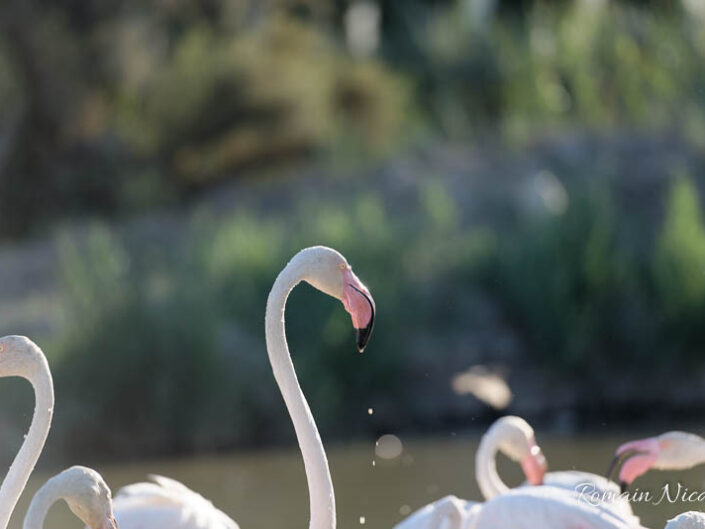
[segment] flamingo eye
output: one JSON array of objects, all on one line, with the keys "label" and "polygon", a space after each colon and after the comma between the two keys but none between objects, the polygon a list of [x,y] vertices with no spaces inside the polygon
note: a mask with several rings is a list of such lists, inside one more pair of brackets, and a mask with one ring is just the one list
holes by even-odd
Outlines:
[{"label": "flamingo eye", "polygon": [[3,353],[5,351],[5,347],[4,345],[0,345],[0,353]]},{"label": "flamingo eye", "polygon": [[342,263],[338,265],[340,270],[345,270],[346,268],[346,264]]}]

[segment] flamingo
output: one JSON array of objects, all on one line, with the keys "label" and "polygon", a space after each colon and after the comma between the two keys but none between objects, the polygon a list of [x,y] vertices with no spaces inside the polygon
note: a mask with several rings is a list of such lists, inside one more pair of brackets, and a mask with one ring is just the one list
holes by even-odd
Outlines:
[{"label": "flamingo", "polygon": [[528,485],[543,485],[556,487],[574,492],[598,496],[603,499],[603,507],[611,509],[623,518],[638,522],[627,499],[620,496],[620,490],[617,484],[600,475],[579,471],[562,471],[546,473],[547,464],[540,448],[536,442],[533,428],[522,417],[512,416],[498,418],[483,437],[476,455],[476,478],[484,498],[488,500],[510,491],[509,487],[501,481],[496,469],[496,454],[499,450],[511,459],[520,463],[526,477]]},{"label": "flamingo", "polygon": [[635,517],[625,519],[614,511],[599,504],[594,504],[581,498],[572,491],[557,487],[545,486],[540,487],[519,487],[485,502],[468,516],[461,527],[465,529],[561,529],[575,528],[588,529],[643,529]]},{"label": "flamingo", "polygon": [[35,409],[30,426],[20,449],[14,459],[0,488],[0,529],[6,529],[11,516],[41,453],[51,426],[54,404],[53,382],[47,361],[42,351],[34,342],[23,336],[5,336],[0,339],[0,377],[15,376],[25,378],[33,387],[35,395]]},{"label": "flamingo", "polygon": [[92,469],[81,466],[74,466],[65,470],[48,480],[35,494],[31,502],[24,520],[23,529],[43,529],[45,518],[51,506],[60,499],[65,500],[72,512],[90,529],[119,529],[113,515],[111,500],[111,492],[101,475]]},{"label": "flamingo", "polygon": [[692,433],[677,431],[670,431],[654,437],[627,442],[619,447],[616,452],[608,473],[609,478],[619,466],[619,478],[621,489],[625,490],[638,477],[644,474],[651,469],[664,470],[683,470],[705,463],[705,439]]},{"label": "flamingo", "polygon": [[531,485],[539,485],[543,483],[547,467],[546,460],[540,448],[536,443],[533,429],[522,417],[512,416],[504,416],[495,421],[482,437],[480,444],[476,453],[476,479],[483,497],[488,500],[505,493],[511,490],[499,477],[496,467],[496,455],[498,451],[502,453],[515,462],[519,462],[525,475],[527,482]]},{"label": "flamingo", "polygon": [[[414,513],[406,520],[397,525],[394,529],[583,529],[645,529],[634,519],[626,520],[610,510],[581,499],[573,492],[556,487],[540,487],[532,486],[516,488],[483,503],[464,502],[452,496],[443,499],[438,506],[443,511],[432,517],[430,510],[421,510]],[[668,529],[682,529],[678,526]]]},{"label": "flamingo", "polygon": [[[309,529],[336,529],[336,516],[334,491],[324,447],[310,409],[300,387],[286,341],[284,317],[286,300],[294,287],[302,281],[341,301],[352,319],[358,351],[362,352],[367,344],[374,324],[375,304],[368,290],[355,275],[344,257],[332,248],[317,246],[302,250],[294,256],[277,277],[268,297],[265,318],[266,345],[273,373],[293,423],[303,458],[309,490],[310,514]],[[153,529],[237,529],[238,525],[204,498],[175,480],[155,475],[153,483],[142,483],[128,486],[117,493],[114,504],[115,515],[122,529],[138,529],[146,527]]]},{"label": "flamingo", "polygon": [[[582,492],[586,494],[596,493],[605,500],[601,508],[611,510],[625,521],[638,525],[638,518],[633,514],[630,503],[620,496],[620,491],[616,484],[599,475],[576,471],[566,471],[546,473],[547,464],[542,452],[536,442],[533,428],[522,418],[515,416],[504,416],[494,422],[482,438],[476,454],[476,478],[482,494],[488,501],[512,491],[499,477],[496,466],[496,453],[501,452],[512,460],[521,464],[528,486],[543,484],[561,489],[568,493]],[[432,528],[442,529],[444,523],[451,523],[450,527],[459,527],[455,522],[461,514],[464,518],[478,516],[484,504],[458,499],[454,496],[447,496],[416,511],[395,527],[395,529]],[[524,506],[530,509],[530,504],[525,502]]]}]

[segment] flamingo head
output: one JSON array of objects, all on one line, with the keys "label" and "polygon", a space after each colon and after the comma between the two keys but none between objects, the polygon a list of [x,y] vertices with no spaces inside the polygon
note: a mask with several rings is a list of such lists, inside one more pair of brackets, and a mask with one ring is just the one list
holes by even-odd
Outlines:
[{"label": "flamingo head", "polygon": [[344,283],[343,290],[342,301],[346,311],[350,314],[353,325],[356,331],[356,343],[359,351],[362,353],[369,340],[374,325],[375,311],[375,303],[368,289],[356,276],[348,264],[344,268],[340,268]]},{"label": "flamingo head", "polygon": [[540,448],[536,442],[533,428],[522,418],[515,416],[506,416],[497,420],[491,428],[491,432],[496,432],[500,439],[498,448],[511,459],[520,463],[528,483],[532,485],[541,485],[547,470],[547,462]]},{"label": "flamingo head", "polygon": [[89,468],[78,466],[73,466],[51,479],[61,482],[62,495],[72,512],[90,529],[119,529],[112,510],[111,492],[101,475]]},{"label": "flamingo head", "polygon": [[23,336],[10,335],[0,338],[0,376],[13,376],[30,377],[45,360],[41,351],[37,345],[29,339]]},{"label": "flamingo head", "polygon": [[340,300],[351,317],[353,326],[356,332],[356,343],[360,353],[364,350],[369,340],[374,324],[376,310],[374,301],[367,287],[359,280],[346,260],[339,252],[327,247],[318,246],[301,251],[301,254],[312,252],[312,259],[307,260],[307,269],[305,273],[305,280],[319,290]]},{"label": "flamingo head", "polygon": [[651,469],[668,470],[680,470],[690,468],[705,461],[705,440],[697,435],[684,432],[672,431],[650,438],[628,442],[622,445],[617,449],[608,474],[610,478],[619,467],[619,483],[624,492],[635,479],[644,474]]}]

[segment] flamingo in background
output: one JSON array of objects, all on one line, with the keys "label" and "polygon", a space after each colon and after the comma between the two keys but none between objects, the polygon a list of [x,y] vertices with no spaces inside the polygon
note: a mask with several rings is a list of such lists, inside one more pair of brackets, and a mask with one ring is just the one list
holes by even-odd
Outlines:
[{"label": "flamingo in background", "polygon": [[[638,525],[638,519],[633,513],[628,500],[619,497],[619,489],[616,484],[599,475],[577,471],[566,471],[546,473],[547,464],[542,452],[536,442],[533,428],[522,418],[515,416],[504,416],[494,422],[482,438],[476,454],[476,477],[480,490],[487,501],[512,491],[500,478],[496,466],[496,455],[499,451],[512,460],[521,464],[528,485],[544,485],[558,488],[570,493],[575,493],[580,486],[586,494],[594,492],[611,501],[605,501],[601,508],[610,510],[625,522]],[[444,523],[450,523],[450,527],[459,527],[455,522],[461,514],[463,518],[478,516],[483,504],[458,499],[454,496],[448,496],[417,510],[394,528],[403,529],[442,528]],[[530,501],[525,501],[524,508],[531,508]]]},{"label": "flamingo in background", "polygon": [[483,503],[468,515],[461,526],[464,529],[565,529],[569,528],[592,529],[644,529],[634,517],[627,519],[600,504],[596,505],[580,497],[572,491],[557,487],[542,486],[540,487],[519,487]]},{"label": "flamingo in background", "polygon": [[496,454],[499,450],[511,459],[520,463],[529,485],[540,485],[557,487],[568,491],[589,494],[594,493],[605,499],[602,507],[610,509],[626,520],[638,522],[628,500],[620,496],[620,489],[615,483],[600,475],[581,471],[560,471],[546,473],[547,464],[540,448],[536,442],[533,428],[522,417],[512,416],[504,416],[495,421],[482,439],[476,455],[476,477],[481,491],[485,499],[489,500],[510,490],[500,479],[496,469]]},{"label": "flamingo in background", "polygon": [[482,437],[476,455],[476,462],[475,473],[479,488],[484,498],[488,500],[505,493],[511,489],[500,479],[496,466],[496,452],[501,452],[513,461],[520,463],[527,481],[531,485],[539,485],[543,483],[547,467],[546,460],[540,448],[536,443],[533,428],[523,419],[516,416],[504,416],[495,421]]},{"label": "flamingo in background", "polygon": [[119,529],[113,516],[111,500],[111,491],[100,474],[89,468],[81,466],[74,466],[65,470],[48,480],[35,494],[31,502],[24,520],[23,529],[43,529],[44,521],[49,510],[56,501],[63,499],[68,505],[71,511],[90,529]]},{"label": "flamingo in background", "polygon": [[[546,469],[546,461],[535,441],[533,428],[520,417],[506,416],[496,420],[482,438],[476,454],[476,465],[475,470],[477,482],[486,501],[511,490],[503,483],[496,470],[496,453],[501,452],[514,461],[520,463],[530,485],[538,485],[542,483]],[[452,528],[456,526],[454,521],[462,512],[464,517],[479,504],[452,496],[447,496],[423,507],[395,526],[395,529],[404,529],[441,528],[444,520],[450,520]]]},{"label": "flamingo in background", "polygon": [[50,429],[54,405],[54,395],[52,378],[46,358],[40,348],[28,338],[20,336],[5,336],[0,339],[0,377],[19,376],[31,382],[35,395],[35,408],[30,426],[20,449],[14,459],[0,488],[0,529],[6,529],[11,516],[41,453]]},{"label": "flamingo in background", "polygon": [[638,477],[652,469],[663,470],[684,470],[705,463],[705,439],[692,433],[676,431],[670,431],[654,437],[628,442],[620,446],[616,452],[608,473],[609,478],[620,465],[619,474],[620,485],[623,491]]},{"label": "flamingo in background", "polygon": [[[335,496],[325,451],[311,411],[299,385],[286,340],[284,317],[286,301],[293,288],[302,281],[341,301],[352,319],[358,349],[361,353],[367,344],[374,324],[375,304],[368,290],[355,275],[344,257],[335,250],[321,246],[303,249],[293,257],[276,279],[268,297],[265,319],[265,327],[267,350],[274,375],[293,423],[303,458],[309,489],[310,513],[309,529],[336,529]],[[237,524],[202,497],[176,481],[161,477],[153,477],[156,482],[131,485],[118,492],[114,504],[114,512],[122,529],[238,529]]]},{"label": "flamingo in background", "polygon": [[[581,499],[573,492],[556,487],[531,486],[516,488],[483,503],[464,502],[452,496],[447,497],[416,512],[395,527],[395,529],[570,529],[645,529],[633,519],[626,520],[608,509]],[[669,529],[681,529],[679,525]]]}]

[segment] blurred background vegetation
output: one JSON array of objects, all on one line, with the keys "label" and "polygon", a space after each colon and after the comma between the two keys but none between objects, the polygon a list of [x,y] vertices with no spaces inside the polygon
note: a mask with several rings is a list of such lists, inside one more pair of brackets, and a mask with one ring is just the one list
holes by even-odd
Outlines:
[{"label": "blurred background vegetation", "polygon": [[[0,3],[0,290],[0,331],[31,335],[46,351],[58,382],[53,454],[95,453],[103,457],[193,452],[289,441],[294,437],[266,361],[262,326],[266,295],[276,274],[297,250],[313,243],[330,245],[344,253],[374,294],[380,314],[369,354],[356,355],[346,313],[304,286],[294,293],[286,315],[297,370],[325,437],[345,438],[389,431],[434,432],[486,422],[499,412],[452,389],[453,376],[478,367],[507,381],[515,397],[508,409],[560,429],[664,417],[689,417],[703,411],[705,326],[705,224],[702,208],[705,186],[705,6],[699,1],[513,0],[380,1],[230,0],[79,1],[11,0]],[[29,389],[7,383],[0,418],[10,431],[23,428]]]}]

